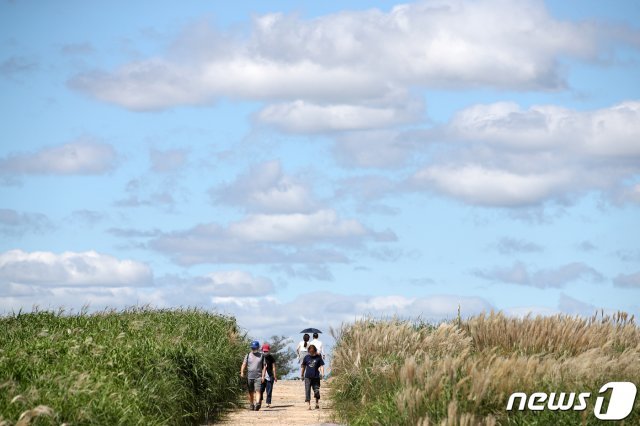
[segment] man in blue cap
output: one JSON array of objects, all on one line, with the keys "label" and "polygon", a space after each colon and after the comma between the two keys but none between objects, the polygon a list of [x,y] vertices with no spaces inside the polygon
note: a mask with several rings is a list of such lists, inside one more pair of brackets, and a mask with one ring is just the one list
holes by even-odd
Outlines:
[{"label": "man in blue cap", "polygon": [[262,373],[264,362],[264,355],[259,351],[260,345],[258,341],[253,341],[250,346],[252,351],[245,356],[241,367],[240,376],[244,377],[245,368],[247,368],[248,391],[250,406],[250,410],[260,410],[260,404],[255,405],[254,402],[258,400],[261,384]]}]

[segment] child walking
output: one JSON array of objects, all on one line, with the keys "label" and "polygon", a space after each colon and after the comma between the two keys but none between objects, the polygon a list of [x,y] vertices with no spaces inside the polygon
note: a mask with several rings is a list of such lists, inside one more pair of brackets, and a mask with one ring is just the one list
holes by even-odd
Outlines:
[{"label": "child walking", "polygon": [[274,356],[270,352],[270,345],[266,343],[261,347],[264,355],[264,364],[262,372],[262,382],[260,390],[260,399],[257,406],[260,406],[263,399],[263,395],[266,389],[266,407],[271,409],[272,395],[274,385],[277,380],[276,363]]},{"label": "child walking", "polygon": [[301,365],[301,377],[305,383],[305,401],[308,405],[308,410],[311,410],[311,394],[311,389],[313,389],[315,401],[316,401],[315,408],[319,410],[320,390],[320,382],[324,375],[324,361],[321,355],[319,355],[316,347],[312,343],[308,347],[308,353],[304,358]]}]

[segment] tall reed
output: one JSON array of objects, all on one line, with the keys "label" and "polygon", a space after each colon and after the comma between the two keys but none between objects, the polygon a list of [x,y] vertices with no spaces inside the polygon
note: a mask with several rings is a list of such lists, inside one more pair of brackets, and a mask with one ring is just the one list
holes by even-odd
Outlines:
[{"label": "tall reed", "polygon": [[160,310],[131,308],[121,311],[104,311],[93,314],[82,313],[69,315],[64,312],[38,312],[0,317],[0,425],[50,424],[97,425],[167,425],[196,424],[217,419],[221,413],[236,404],[240,391],[238,370],[245,343],[233,318],[190,309]]},{"label": "tall reed", "polygon": [[[506,411],[508,396],[515,392],[597,392],[602,385],[610,381],[631,381],[640,384],[640,331],[633,318],[623,313],[585,318],[564,316],[512,318],[499,313],[489,313],[464,320],[460,319],[435,326],[396,319],[379,321],[366,319],[333,331],[336,342],[332,364],[334,402],[340,419],[350,424],[411,425],[568,425],[599,424],[592,412],[592,404],[585,412],[573,411]],[[637,402],[635,412],[626,420],[626,424],[640,424]]]}]

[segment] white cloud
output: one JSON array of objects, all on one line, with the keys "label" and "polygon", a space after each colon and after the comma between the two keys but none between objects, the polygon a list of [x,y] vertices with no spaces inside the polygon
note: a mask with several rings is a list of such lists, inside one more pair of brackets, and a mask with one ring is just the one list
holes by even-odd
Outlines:
[{"label": "white cloud", "polygon": [[588,303],[582,301],[561,292],[557,304],[557,308],[541,306],[527,306],[508,308],[503,310],[507,315],[519,317],[524,317],[528,315],[534,316],[549,316],[561,314],[575,316],[590,317],[602,311],[606,315],[611,315],[617,312],[617,310],[602,306],[598,306]]},{"label": "white cloud", "polygon": [[579,262],[570,263],[553,268],[542,269],[531,271],[521,262],[515,262],[511,267],[497,267],[486,270],[475,270],[474,275],[484,279],[512,284],[516,284],[546,288],[552,287],[559,288],[576,281],[585,282],[601,283],[604,279],[601,273],[586,264]]},{"label": "white cloud", "polygon": [[628,101],[605,108],[589,111],[579,111],[553,106],[533,106],[525,110],[513,103],[500,103],[473,106],[460,111],[442,131],[448,143],[440,154],[413,175],[410,183],[419,189],[436,191],[474,205],[506,207],[515,207],[541,205],[548,201],[555,201],[564,204],[583,194],[596,191],[605,195],[609,200],[633,202],[633,190],[629,183],[640,171],[640,102]]},{"label": "white cloud", "polygon": [[564,56],[592,58],[598,54],[597,25],[556,20],[549,15],[541,1],[484,0],[470,3],[458,0],[433,0],[400,5],[385,13],[376,9],[331,14],[308,20],[278,13],[256,17],[247,38],[235,38],[197,23],[188,28],[165,55],[125,64],[110,72],[96,71],[79,75],[71,81],[71,85],[100,99],[132,109],[155,109],[187,104],[209,103],[220,96],[251,99],[280,99],[345,104],[378,98],[388,93],[415,87],[468,87],[487,86],[523,89],[556,89],[565,85],[557,62]]},{"label": "white cloud", "polygon": [[[134,110],[148,110],[161,109],[179,105],[199,105],[211,103],[218,97],[254,99],[308,98],[322,100],[334,100],[344,96],[351,98],[371,97],[384,88],[371,77],[361,75],[353,70],[336,68],[327,68],[306,60],[293,63],[282,62],[272,59],[238,55],[210,61],[182,64],[170,59],[155,58],[125,65],[113,73],[96,72],[79,75],[71,81],[71,86],[91,94],[99,99]],[[247,49],[240,47],[239,51],[244,53]],[[185,45],[185,52],[190,48]]]},{"label": "white cloud", "polygon": [[362,130],[387,127],[417,120],[423,111],[422,104],[405,100],[404,107],[385,105],[381,106],[340,104],[320,104],[308,102],[301,100],[290,102],[273,104],[267,106],[257,114],[257,119],[261,122],[275,127],[280,130],[291,133],[313,133]]},{"label": "white cloud", "polygon": [[250,215],[242,221],[231,223],[228,230],[231,237],[247,241],[258,241],[279,243],[296,241],[300,242],[310,240],[315,241],[358,238],[372,235],[371,231],[366,228],[358,221],[354,219],[341,219],[334,210],[326,209],[307,214],[300,213],[286,214],[274,214],[270,215],[262,214]]},{"label": "white cloud", "polygon": [[236,316],[242,326],[248,328],[254,337],[266,337],[272,335],[276,329],[285,334],[296,334],[301,329],[308,326],[319,327],[326,333],[329,327],[339,327],[342,323],[365,317],[384,318],[395,315],[401,318],[420,318],[426,321],[437,321],[455,318],[459,306],[463,317],[490,311],[494,307],[482,297],[447,295],[439,295],[411,298],[399,295],[374,296],[358,295],[345,295],[328,292],[314,292],[301,295],[290,301],[286,302],[273,298],[258,298],[254,299],[238,298],[217,299],[218,309]]},{"label": "white cloud", "polygon": [[385,129],[351,132],[339,135],[334,146],[334,153],[338,161],[347,167],[380,168],[387,168],[398,167],[406,164],[406,160],[411,156],[419,152],[419,144],[407,132]]},{"label": "white cloud", "polygon": [[546,307],[538,306],[523,306],[519,307],[506,308],[502,310],[506,315],[514,317],[523,318],[527,316],[549,316],[558,314],[562,313],[558,309]]},{"label": "white cloud", "polygon": [[502,254],[522,253],[526,253],[539,252],[544,250],[543,247],[535,243],[525,240],[507,237],[502,237],[496,245],[497,250]]},{"label": "white cloud", "polygon": [[256,277],[251,274],[244,271],[235,270],[231,271],[220,271],[209,274],[200,281],[200,284],[195,286],[195,290],[202,293],[216,297],[251,297],[264,296],[274,292],[274,285],[268,278],[262,277]]},{"label": "white cloud", "polygon": [[184,166],[187,162],[188,152],[183,149],[171,149],[163,151],[155,149],[151,149],[149,153],[151,164],[151,170],[158,173],[166,173],[178,170]]},{"label": "white cloud", "polygon": [[342,219],[334,210],[326,209],[308,213],[268,214],[251,214],[224,227],[214,223],[200,224],[188,230],[161,234],[149,242],[150,247],[171,256],[176,262],[186,265],[202,263],[298,263],[307,264],[347,262],[348,258],[343,252],[343,248],[362,247],[367,241],[380,242],[396,241],[396,236],[390,231],[373,231],[354,219]]},{"label": "white cloud", "polygon": [[94,251],[80,252],[64,252],[60,254],[42,251],[28,252],[20,250],[11,250],[0,254],[0,281],[3,285],[10,284],[56,287],[85,287],[89,286],[112,287],[142,286],[151,284],[153,278],[151,270],[148,265],[132,260],[121,260],[109,255],[101,254]]},{"label": "white cloud", "polygon": [[627,101],[608,107],[590,111],[577,111],[553,105],[535,105],[525,110],[516,104],[503,102],[469,107],[456,114],[449,125],[449,131],[457,138],[507,146],[511,148],[524,150],[549,149],[562,149],[575,152],[581,155],[608,157],[640,156],[640,146],[637,142],[640,132],[640,101]]},{"label": "white cloud", "polygon": [[570,173],[566,171],[556,171],[547,173],[527,174],[498,169],[486,168],[479,165],[466,165],[464,166],[429,166],[417,172],[413,177],[413,183],[419,187],[433,188],[440,192],[459,198],[469,203],[486,206],[514,206],[531,205],[549,197],[560,187],[567,185],[571,178]]},{"label": "white cloud", "polygon": [[30,232],[37,233],[42,233],[53,229],[54,225],[46,215],[39,213],[19,212],[12,209],[0,209],[0,235],[7,237],[20,236]]},{"label": "white cloud", "polygon": [[86,307],[92,310],[97,310],[107,308],[117,308],[146,305],[159,306],[165,306],[165,296],[161,290],[153,290],[136,287],[65,287],[19,286],[10,284],[7,288],[0,287],[0,312],[8,312],[21,310],[27,310],[35,306],[46,309],[54,309],[63,308],[68,311],[72,310],[78,311]]},{"label": "white cloud", "polygon": [[317,205],[310,187],[294,177],[284,174],[280,160],[273,160],[252,166],[248,172],[237,177],[235,181],[221,187],[212,189],[210,193],[215,201],[233,205],[239,205],[251,211],[270,213],[304,213],[313,210]]},{"label": "white cloud", "polygon": [[1,61],[0,62],[0,76],[7,78],[12,78],[20,77],[22,74],[32,72],[40,68],[40,64],[33,59],[22,56],[10,56]]},{"label": "white cloud", "polygon": [[562,293],[560,296],[558,303],[558,309],[566,314],[573,315],[589,316],[595,314],[599,309],[595,305],[589,304],[574,298]]},{"label": "white cloud", "polygon": [[0,174],[7,174],[82,175],[93,175],[104,174],[115,168],[117,157],[116,151],[111,145],[90,141],[75,141],[61,145],[42,148],[34,153],[24,154],[13,154],[0,159]]},{"label": "white cloud", "polygon": [[613,280],[614,286],[624,288],[640,288],[640,271],[634,273],[628,274],[620,274],[616,276]]}]

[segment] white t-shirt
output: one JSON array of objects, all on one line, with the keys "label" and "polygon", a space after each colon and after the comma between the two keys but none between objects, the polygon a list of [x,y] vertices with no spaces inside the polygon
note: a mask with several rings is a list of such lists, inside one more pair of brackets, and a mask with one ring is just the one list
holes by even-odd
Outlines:
[{"label": "white t-shirt", "polygon": [[309,343],[307,343],[307,347],[305,347],[305,343],[304,341],[300,341],[297,347],[296,351],[298,354],[298,362],[302,362],[302,361],[307,354],[308,352],[307,348],[308,348]]},{"label": "white t-shirt", "polygon": [[321,341],[317,339],[314,339],[309,342],[309,345],[313,345],[316,347],[318,354],[323,354],[323,345]]}]

